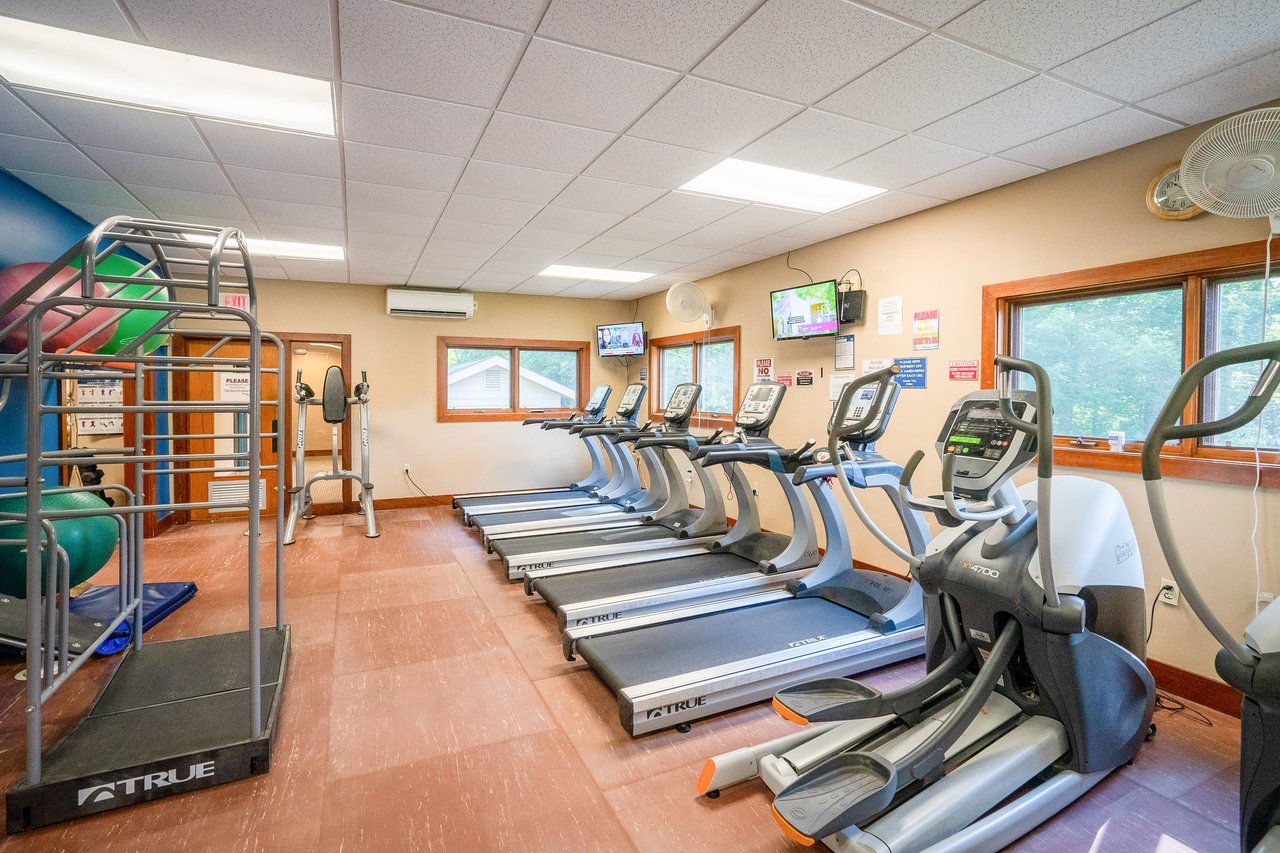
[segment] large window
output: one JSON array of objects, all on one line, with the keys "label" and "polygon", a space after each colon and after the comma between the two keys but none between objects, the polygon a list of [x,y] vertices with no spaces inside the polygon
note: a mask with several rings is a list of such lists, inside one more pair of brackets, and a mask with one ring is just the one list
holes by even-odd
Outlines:
[{"label": "large window", "polygon": [[587,342],[440,337],[438,341],[437,419],[441,421],[518,420],[536,412],[570,411],[577,408],[580,400],[584,400],[587,381]]},{"label": "large window", "polygon": [[[993,385],[992,357],[999,351],[1036,361],[1046,368],[1053,384],[1056,459],[1060,464],[1136,472],[1142,443],[1181,371],[1205,354],[1260,340],[1262,335],[1263,291],[1260,244],[1249,244],[984,287],[984,386]],[[1261,443],[1265,484],[1280,485],[1280,418],[1270,409],[1261,419],[1234,433],[1203,440],[1189,439],[1166,446],[1166,472],[1172,475],[1228,482],[1253,483],[1254,444]],[[1219,419],[1238,408],[1256,381],[1261,364],[1220,371],[1183,413],[1184,423]],[[1273,276],[1270,287],[1269,338],[1280,337],[1280,280]],[[1109,450],[1106,436],[1114,430],[1126,433],[1124,451]]]},{"label": "large window", "polygon": [[704,387],[699,402],[698,423],[724,425],[731,423],[739,393],[737,383],[739,359],[739,327],[728,327],[692,334],[650,339],[651,410],[654,416],[658,416],[674,388],[683,382],[698,382]]}]

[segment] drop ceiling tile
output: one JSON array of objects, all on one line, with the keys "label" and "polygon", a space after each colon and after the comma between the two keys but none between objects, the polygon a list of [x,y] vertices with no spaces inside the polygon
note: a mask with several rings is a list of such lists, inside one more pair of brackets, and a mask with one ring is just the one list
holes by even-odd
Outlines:
[{"label": "drop ceiling tile", "polygon": [[342,120],[345,140],[465,157],[471,153],[488,119],[488,110],[481,108],[347,84],[342,87]]},{"label": "drop ceiling tile", "polygon": [[645,272],[659,275],[670,272],[684,265],[680,262],[668,261],[661,261],[639,258],[634,258],[626,261],[626,268],[638,272]]},{"label": "drop ceiling tile", "polygon": [[866,0],[866,5],[871,5],[919,22],[930,27],[937,27],[980,2],[982,0]]},{"label": "drop ceiling tile", "polygon": [[514,247],[529,248],[567,252],[577,248],[589,239],[588,235],[570,232],[547,230],[525,227],[509,241],[508,245]]},{"label": "drop ceiling tile", "polygon": [[425,233],[421,239],[396,234],[376,232],[356,231],[349,231],[347,235],[346,244],[350,249],[360,248],[377,249],[388,251],[407,251],[412,245],[421,248]]},{"label": "drop ceiling tile", "polygon": [[233,196],[235,192],[218,165],[207,161],[182,159],[85,146],[84,151],[117,181],[128,184],[138,184]]},{"label": "drop ceiling tile", "polygon": [[720,162],[722,158],[716,155],[677,146],[640,139],[623,135],[607,149],[584,173],[589,176],[630,183],[672,189],[685,183]]},{"label": "drop ceiling tile", "polygon": [[60,140],[60,136],[54,129],[4,86],[0,83],[0,133],[27,137]]},{"label": "drop ceiling tile", "polygon": [[457,276],[445,274],[436,274],[428,272],[412,274],[406,283],[411,286],[445,290],[459,290],[469,276]]},{"label": "drop ceiling tile", "polygon": [[696,226],[685,223],[632,216],[606,232],[603,236],[645,241],[657,244],[668,242],[693,230]]},{"label": "drop ceiling tile", "polygon": [[460,290],[467,292],[509,292],[515,286],[510,283],[500,283],[473,279],[464,283]]},{"label": "drop ceiling tile", "polygon": [[537,274],[546,268],[547,264],[538,264],[523,262],[516,262],[497,259],[490,259],[481,266],[480,271],[487,273],[497,273],[521,275],[527,278]]},{"label": "drop ceiling tile", "polygon": [[820,99],[865,70],[871,68],[923,35],[925,31],[840,0],[773,0],[759,9],[695,68],[698,75],[767,94],[807,104]]},{"label": "drop ceiling tile", "polygon": [[631,136],[729,155],[777,125],[800,109],[795,104],[709,81],[685,77],[627,131]]},{"label": "drop ceiling tile", "polygon": [[674,72],[592,51],[535,38],[528,47],[498,106],[507,112],[580,126],[615,132],[623,130],[653,104],[678,77]]},{"label": "drop ceiling tile", "polygon": [[557,262],[564,265],[610,269],[623,267],[629,264],[629,258],[607,254],[588,252],[584,249],[570,253]]},{"label": "drop ceiling tile", "polygon": [[128,189],[146,206],[160,215],[183,214],[175,218],[182,222],[186,216],[206,217],[220,221],[224,225],[242,226],[253,223],[248,211],[239,199],[231,195],[205,193],[169,188],[158,188],[141,185],[128,185]]},{"label": "drop ceiling tile", "polygon": [[744,252],[769,256],[778,255],[801,248],[810,242],[806,239],[798,237],[767,236],[744,244],[737,248]]},{"label": "drop ceiling tile", "polygon": [[1180,129],[1181,125],[1170,122],[1130,108],[1124,108],[1000,153],[1002,157],[1046,169],[1053,169],[1109,152]]},{"label": "drop ceiling tile", "polygon": [[325,228],[342,228],[344,224],[344,212],[341,207],[303,204],[265,199],[245,199],[245,203],[256,220],[264,226],[269,223]]},{"label": "drop ceiling tile", "polygon": [[829,176],[887,189],[897,189],[983,158],[980,153],[915,136],[905,136],[827,172]]},{"label": "drop ceiling tile", "polygon": [[500,163],[494,163],[472,159],[467,165],[455,191],[462,194],[527,203],[544,204],[550,201],[573,180],[573,175]]},{"label": "drop ceiling tile", "polygon": [[699,262],[715,254],[719,250],[712,248],[707,248],[669,244],[660,247],[644,254],[641,258],[645,260],[655,260],[661,262],[669,262],[685,264]]},{"label": "drop ceiling tile", "polygon": [[509,292],[515,294],[541,296],[550,296],[562,294],[566,289],[564,282],[545,284],[538,282],[526,282],[518,285]]},{"label": "drop ceiling tile", "polygon": [[322,77],[332,77],[334,70],[329,4],[303,0],[272,0],[268,4],[252,0],[234,0],[214,4],[174,3],[169,0],[127,0],[128,8],[149,43],[154,46],[272,70]]},{"label": "drop ceiling tile", "polygon": [[644,241],[605,236],[600,236],[586,243],[581,248],[582,252],[630,258],[640,255],[657,247],[662,241]]},{"label": "drop ceiling tile", "polygon": [[747,232],[760,236],[774,233],[815,218],[815,214],[756,204],[752,204],[715,222],[714,227]]},{"label": "drop ceiling tile", "polygon": [[779,237],[804,239],[808,244],[820,242],[850,233],[866,226],[866,223],[860,223],[847,219],[841,219],[828,216],[824,216],[807,223],[796,226],[783,232]]},{"label": "drop ceiling tile", "polygon": [[398,278],[402,283],[412,273],[417,257],[406,259],[390,259],[383,261],[357,262],[353,260],[348,263],[351,274],[376,275],[387,276]]},{"label": "drop ceiling tile", "polygon": [[813,109],[808,109],[736,154],[741,159],[809,172],[823,172],[902,136],[898,131]]},{"label": "drop ceiling tile", "polygon": [[420,8],[379,0],[338,0],[343,81],[450,101],[487,107],[495,104],[518,56],[524,38],[520,34]]},{"label": "drop ceiling tile", "polygon": [[407,187],[390,186],[352,181],[347,181],[347,206],[349,210],[371,211],[405,215],[421,218],[436,218],[441,214],[448,199],[448,193]]},{"label": "drop ceiling tile", "polygon": [[433,232],[433,237],[445,240],[453,240],[485,244],[490,247],[490,254],[496,251],[520,229],[517,225],[499,225],[446,219],[441,218]]},{"label": "drop ceiling tile", "polygon": [[759,234],[710,226],[705,226],[673,241],[675,245],[691,246],[722,251],[732,249],[759,237]]},{"label": "drop ceiling tile", "polygon": [[1141,102],[1139,106],[1186,123],[1192,124],[1230,114],[1265,102],[1275,97],[1277,90],[1275,81],[1280,79],[1280,52],[1275,52],[1175,89]]},{"label": "drop ceiling tile", "polygon": [[521,263],[540,268],[556,262],[566,253],[558,249],[541,249],[519,246],[507,245],[494,254],[493,260],[512,263]]},{"label": "drop ceiling tile", "polygon": [[1055,73],[1067,79],[1130,102],[1141,100],[1275,50],[1278,36],[1275,3],[1270,0],[1202,0],[1158,21],[1120,38],[1055,69]]},{"label": "drop ceiling tile", "polygon": [[292,259],[280,259],[280,265],[292,280],[328,282],[346,282],[348,275],[346,263],[327,261]]},{"label": "drop ceiling tile", "polygon": [[909,189],[913,192],[949,199],[958,199],[1025,178],[1044,171],[1038,168],[995,157],[989,157],[913,185]]},{"label": "drop ceiling tile", "polygon": [[74,213],[92,225],[98,224],[112,217],[122,215],[144,218],[154,218],[154,214],[139,206],[130,208],[113,206],[101,206],[92,204],[75,202],[68,202],[63,204]]},{"label": "drop ceiling tile", "polygon": [[733,269],[762,260],[769,256],[761,254],[732,251],[726,251],[714,255],[706,260],[705,264],[716,266],[723,270]]},{"label": "drop ceiling tile", "polygon": [[425,238],[416,244],[399,250],[384,250],[352,247],[348,249],[347,255],[353,269],[357,266],[365,267],[398,268],[406,266],[411,269],[418,261],[426,242]]},{"label": "drop ceiling tile", "polygon": [[401,286],[406,284],[407,275],[394,275],[382,273],[376,274],[370,274],[355,272],[353,271],[348,279],[351,284],[362,285],[378,285]]},{"label": "drop ceiling tile", "polygon": [[47,121],[74,142],[108,148],[195,160],[212,160],[206,146],[188,116],[116,105],[20,89],[23,98]]},{"label": "drop ceiling tile", "polygon": [[488,273],[483,271],[479,271],[468,280],[468,285],[472,285],[481,283],[493,286],[504,285],[508,289],[529,279],[529,276],[519,275],[512,275],[497,273]]},{"label": "drop ceiling tile", "polygon": [[416,268],[417,273],[433,272],[443,275],[458,276],[464,279],[468,278],[476,272],[485,262],[481,259],[475,259],[435,254],[428,251],[421,256]]},{"label": "drop ceiling tile", "polygon": [[710,264],[700,263],[698,264],[691,264],[681,268],[673,272],[671,276],[677,276],[682,279],[698,279],[721,272],[722,269]]},{"label": "drop ceiling tile", "polygon": [[118,4],[112,0],[81,0],[75,3],[48,2],[48,0],[5,0],[0,6],[0,14],[20,19],[109,38],[134,42],[140,42]]},{"label": "drop ceiling tile", "polygon": [[344,147],[346,158],[346,176],[348,180],[380,184],[389,186],[448,191],[454,187],[466,163],[466,159],[423,152],[359,143],[347,142]]},{"label": "drop ceiling tile", "polygon": [[579,176],[575,178],[554,200],[555,206],[626,215],[633,213],[666,193],[663,189]]},{"label": "drop ceiling tile", "polygon": [[1032,76],[1034,72],[937,35],[930,35],[850,83],[819,103],[822,108],[843,115],[902,130],[914,130],[980,101]]},{"label": "drop ceiling tile", "polygon": [[887,193],[833,213],[833,217],[876,223],[889,221],[947,203],[943,199],[896,191]]},{"label": "drop ceiling tile", "polygon": [[644,218],[684,223],[696,226],[707,225],[729,214],[746,207],[747,204],[683,192],[671,192],[638,212]]},{"label": "drop ceiling tile", "polygon": [[409,0],[418,5],[521,30],[527,29],[536,19],[543,6],[543,0]]},{"label": "drop ceiling tile", "polygon": [[473,259],[482,262],[492,256],[494,249],[491,245],[471,242],[446,239],[433,236],[427,243],[425,256]]},{"label": "drop ceiling tile", "polygon": [[436,222],[435,218],[375,211],[348,209],[346,218],[348,229],[354,231],[377,232],[415,237],[429,234]]},{"label": "drop ceiling tile", "polygon": [[618,283],[590,282],[575,283],[557,295],[573,298],[599,298],[618,291],[620,287]]},{"label": "drop ceiling tile", "polygon": [[263,227],[261,236],[267,239],[341,246],[347,245],[344,229],[320,228],[314,227],[274,224],[269,224]]},{"label": "drop ceiling tile", "polygon": [[257,169],[229,164],[225,168],[236,190],[242,196],[247,197],[332,206],[343,205],[341,182],[335,178]]},{"label": "drop ceiling tile", "polygon": [[45,138],[35,138],[0,133],[0,168],[12,171],[23,171],[83,178],[93,180],[108,181],[112,178],[73,145]]},{"label": "drop ceiling tile", "polygon": [[553,0],[537,28],[540,34],[614,54],[671,68],[687,68],[710,49],[754,4],[754,0],[703,0],[697,3],[673,3],[668,0]]},{"label": "drop ceiling tile", "polygon": [[623,220],[623,215],[548,206],[530,220],[529,226],[534,229],[592,235],[600,234]]},{"label": "drop ceiling tile", "polygon": [[473,156],[478,159],[526,167],[577,174],[590,163],[609,145],[614,135],[599,131],[499,112],[494,114]]},{"label": "drop ceiling tile", "polygon": [[1114,110],[1117,105],[1112,101],[1045,77],[1036,77],[927,126],[918,132],[921,136],[990,153],[1018,145]]},{"label": "drop ceiling tile", "polygon": [[1187,4],[1187,0],[1133,0],[1120,4],[1041,3],[1032,7],[1019,0],[987,0],[945,26],[944,30],[980,47],[1042,69],[1049,69],[1162,17]]},{"label": "drop ceiling tile", "polygon": [[265,170],[335,178],[340,175],[338,143],[336,139],[196,118],[196,124],[221,163]]},{"label": "drop ceiling tile", "polygon": [[455,192],[450,198],[443,215],[449,219],[506,226],[521,226],[528,222],[543,206],[539,204],[465,195]]}]

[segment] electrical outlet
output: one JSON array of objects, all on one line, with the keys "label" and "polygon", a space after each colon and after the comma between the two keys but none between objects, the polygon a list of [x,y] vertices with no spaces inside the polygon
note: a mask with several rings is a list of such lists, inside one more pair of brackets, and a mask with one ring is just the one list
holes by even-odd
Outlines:
[{"label": "electrical outlet", "polygon": [[1181,599],[1180,589],[1174,581],[1169,579],[1162,579],[1159,597],[1160,601],[1171,606],[1179,606]]},{"label": "electrical outlet", "polygon": [[405,463],[403,466],[403,473],[408,476],[411,472],[411,467],[409,463]]}]

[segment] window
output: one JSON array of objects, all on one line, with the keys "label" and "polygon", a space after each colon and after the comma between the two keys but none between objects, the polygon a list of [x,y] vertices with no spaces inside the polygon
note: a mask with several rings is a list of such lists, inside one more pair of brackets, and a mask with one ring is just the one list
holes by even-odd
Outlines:
[{"label": "window", "polygon": [[651,413],[656,417],[662,413],[662,408],[676,386],[685,382],[699,382],[703,387],[698,407],[699,413],[697,421],[702,424],[730,425],[739,395],[737,380],[739,373],[739,327],[726,327],[705,332],[650,339],[650,375],[655,378],[650,400]]},{"label": "window", "polygon": [[440,337],[438,343],[437,420],[441,422],[499,420],[522,420],[532,412],[573,411],[586,396],[588,343],[582,342]]},{"label": "window", "polygon": [[[993,387],[995,352],[1008,353],[1043,364],[1053,383],[1056,462],[1070,466],[1137,472],[1142,444],[1156,415],[1182,371],[1203,355],[1259,340],[1262,332],[1263,281],[1258,264],[1263,248],[1255,243],[1111,266],[985,287],[983,298],[983,385]],[[1261,439],[1264,485],[1280,486],[1280,419],[1271,412],[1236,433],[1200,440],[1188,439],[1164,448],[1168,475],[1228,482],[1253,483],[1254,443]],[[1211,376],[1203,395],[1182,414],[1185,423],[1217,419],[1237,409],[1254,385],[1260,365],[1246,365]],[[1280,282],[1273,275],[1270,294],[1269,337],[1280,336]],[[1124,451],[1111,452],[1105,439],[1112,430],[1126,433]]]}]

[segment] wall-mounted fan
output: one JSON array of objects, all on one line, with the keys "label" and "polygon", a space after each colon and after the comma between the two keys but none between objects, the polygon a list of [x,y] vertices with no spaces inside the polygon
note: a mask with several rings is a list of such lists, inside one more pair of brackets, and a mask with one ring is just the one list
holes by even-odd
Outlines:
[{"label": "wall-mounted fan", "polygon": [[1271,234],[1280,234],[1280,108],[1263,108],[1239,114],[1216,124],[1194,141],[1185,154],[1180,166],[1182,185],[1188,197],[1204,210],[1224,217],[1239,218],[1269,217]]},{"label": "wall-mounted fan", "polygon": [[710,329],[713,323],[713,311],[705,292],[694,281],[680,281],[673,285],[666,293],[666,306],[670,314],[676,319],[682,322],[694,322],[700,319],[704,322],[704,327]]}]

